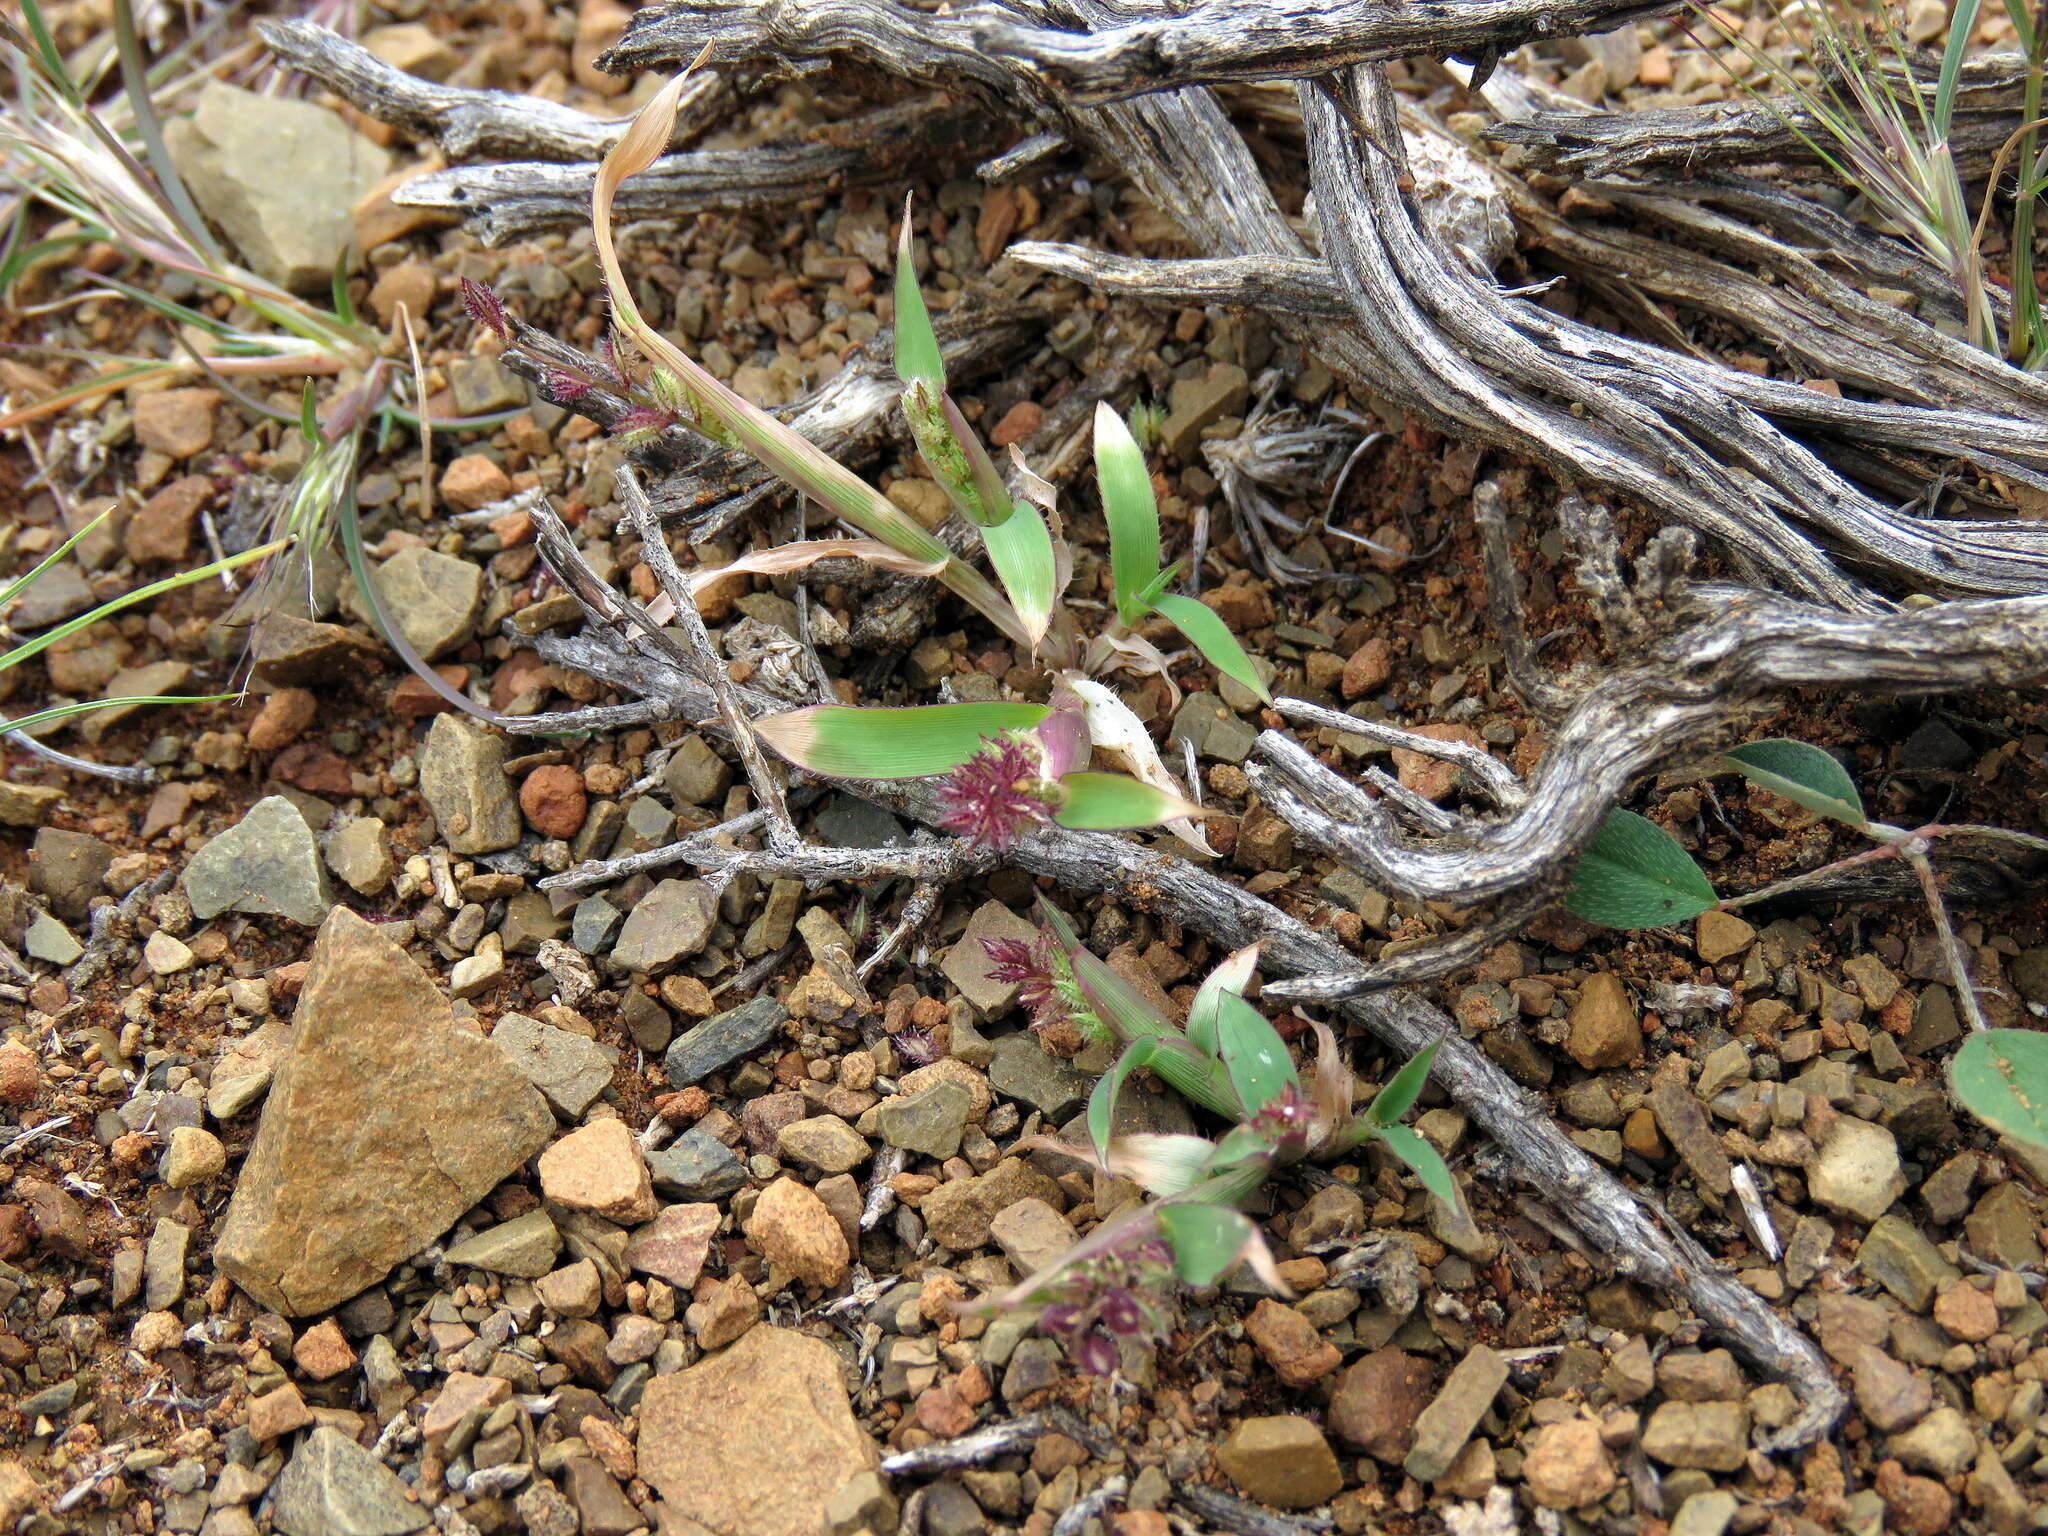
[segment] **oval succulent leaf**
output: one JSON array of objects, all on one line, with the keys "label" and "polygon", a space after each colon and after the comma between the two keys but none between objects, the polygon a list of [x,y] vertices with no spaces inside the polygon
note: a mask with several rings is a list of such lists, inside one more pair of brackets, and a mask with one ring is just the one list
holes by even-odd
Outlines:
[{"label": "oval succulent leaf", "polygon": [[1273,702],[1271,694],[1235,635],[1215,611],[1197,599],[1179,594],[1163,594],[1152,601],[1152,608],[1174,624],[1216,670],[1236,681],[1267,703]]},{"label": "oval succulent leaf", "polygon": [[1086,1122],[1091,1142],[1100,1157],[1108,1157],[1115,1111],[1125,1082],[1131,1073],[1146,1066],[1154,1048],[1154,1037],[1144,1036],[1130,1041],[1110,1070],[1100,1077],[1090,1094],[1086,1110]]},{"label": "oval succulent leaf", "polygon": [[1058,825],[1073,830],[1132,830],[1158,826],[1175,819],[1205,816],[1211,813],[1180,796],[1121,774],[1098,772],[1079,772],[1066,775],[1059,782],[1066,798],[1053,815]]},{"label": "oval succulent leaf", "polygon": [[1726,760],[1749,780],[1811,811],[1859,829],[1868,819],[1853,779],[1836,757],[1811,744],[1783,738],[1771,738],[1735,748],[1725,754]]},{"label": "oval succulent leaf", "polygon": [[1578,862],[1564,906],[1587,922],[1618,929],[1644,929],[1682,921],[1714,906],[1718,899],[1702,870],[1669,833],[1634,812],[1618,809],[1612,811]]},{"label": "oval succulent leaf", "polygon": [[1145,613],[1139,596],[1158,574],[1160,561],[1160,528],[1156,500],[1144,457],[1122,419],[1106,402],[1098,402],[1094,422],[1094,444],[1098,482],[1111,544],[1113,587],[1119,616],[1126,625],[1135,625]]},{"label": "oval succulent leaf", "polygon": [[780,755],[801,768],[833,777],[884,779],[927,777],[947,773],[975,755],[985,740],[1037,726],[1050,711],[1042,705],[990,702],[901,707],[812,706],[754,722],[754,733]]},{"label": "oval succulent leaf", "polygon": [[2048,1032],[2006,1028],[1972,1032],[1950,1062],[1950,1082],[1957,1098],[1975,1117],[2002,1134],[2037,1147],[2048,1148]]},{"label": "oval succulent leaf", "polygon": [[1109,1171],[1117,1177],[1128,1178],[1146,1192],[1161,1199],[1184,1193],[1204,1181],[1216,1148],[1203,1137],[1187,1134],[1140,1133],[1116,1138],[1109,1143],[1105,1160]]}]

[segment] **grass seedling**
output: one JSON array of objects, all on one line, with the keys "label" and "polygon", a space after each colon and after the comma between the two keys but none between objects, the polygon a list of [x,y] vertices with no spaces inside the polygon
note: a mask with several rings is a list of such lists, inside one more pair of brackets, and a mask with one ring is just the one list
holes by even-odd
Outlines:
[{"label": "grass seedling", "polygon": [[[2003,354],[1990,284],[1981,255],[1981,221],[1973,221],[1950,141],[1959,77],[1981,0],[1956,0],[1936,79],[1930,84],[1914,67],[1919,56],[1887,12],[1869,0],[1816,0],[1800,12],[1810,24],[1809,60],[1816,80],[1809,84],[1706,6],[1696,8],[1722,40],[1741,49],[1778,91],[1766,93],[1746,80],[1743,87],[1773,112],[1855,191],[1953,280],[1965,313],[1965,332],[1972,344],[1996,355]],[[2032,208],[2039,186],[2027,193],[2023,174],[2022,196],[2015,201],[2015,274],[2031,262]],[[2027,305],[2016,305],[2016,330],[2039,331],[2039,306],[2027,271]],[[2039,112],[2040,60],[2030,47],[2029,124]],[[2025,15],[2020,0],[2008,0],[2017,25]],[[1786,99],[1796,104],[1805,117],[1784,109]],[[2023,39],[2034,35],[2031,23],[2020,25]],[[2021,154],[2031,176],[2032,154]],[[2019,243],[2024,218],[2028,243]]]},{"label": "grass seedling", "polygon": [[[1332,1030],[1317,1023],[1315,1065],[1305,1076],[1278,1030],[1244,996],[1258,960],[1256,945],[1231,955],[1201,983],[1182,1027],[1164,1015],[1087,948],[1059,910],[1041,900],[1042,931],[1035,941],[984,941],[996,978],[1015,982],[1037,1029],[1072,1026],[1088,1037],[1114,1040],[1123,1050],[1090,1094],[1085,1119],[1089,1142],[1106,1172],[1135,1182],[1153,1200],[1107,1220],[1062,1256],[992,1303],[997,1308],[1042,1306],[1041,1328],[1066,1337],[1078,1364],[1103,1373],[1115,1366],[1117,1338],[1164,1333],[1166,1280],[1206,1287],[1242,1261],[1277,1291],[1286,1293],[1256,1224],[1238,1208],[1279,1170],[1293,1163],[1342,1157],[1375,1140],[1416,1174],[1429,1194],[1456,1209],[1459,1194],[1441,1157],[1426,1139],[1400,1122],[1421,1096],[1437,1047],[1432,1045],[1403,1066],[1361,1111],[1354,1103],[1356,1083]],[[1117,1105],[1134,1072],[1152,1071],[1195,1107],[1231,1125],[1218,1139],[1189,1134],[1114,1134]]]},{"label": "grass seedling", "polygon": [[2048,839],[1988,825],[1932,823],[1908,829],[1870,819],[1851,776],[1831,754],[1807,743],[1774,737],[1733,749],[1722,759],[1727,767],[1798,806],[1852,828],[1872,840],[1874,847],[1743,896],[1718,898],[1704,872],[1669,833],[1630,811],[1614,810],[1580,861],[1565,906],[1590,923],[1624,929],[1650,928],[1688,919],[1710,909],[1732,910],[1776,898],[1861,865],[1896,858],[1905,861],[1918,878],[1970,1035],[1951,1061],[1951,1084],[1963,1105],[2000,1131],[2048,1146],[2048,1037],[2027,1029],[1992,1029],[1984,1016],[1930,856],[1935,840],[1964,833],[1993,838],[2048,853]]},{"label": "grass seedling", "polygon": [[[1121,667],[1166,672],[1167,660],[1136,629],[1153,618],[1167,619],[1218,670],[1267,699],[1266,688],[1235,637],[1207,605],[1167,591],[1176,569],[1162,567],[1159,517],[1148,470],[1130,430],[1106,404],[1094,420],[1097,476],[1110,536],[1116,608],[1112,624],[1083,648],[1075,610],[1063,603],[1074,565],[1050,487],[1016,459],[1015,494],[947,388],[942,352],[912,266],[911,227],[907,207],[897,265],[895,357],[904,414],[928,470],[979,541],[994,582],[882,494],[775,417],[733,392],[644,319],[617,252],[613,207],[619,186],[666,151],[685,74],[660,90],[604,159],[595,181],[591,225],[616,327],[604,379],[555,379],[569,397],[600,384],[634,403],[622,426],[631,434],[682,427],[747,454],[866,537],[790,544],[700,576],[697,584],[734,571],[789,572],[827,554],[862,556],[886,568],[931,574],[1010,640],[1059,674],[1051,703],[930,705],[901,708],[813,706],[756,722],[758,737],[798,767],[824,774],[875,780],[946,775],[947,825],[960,834],[1000,848],[1038,824],[1110,831],[1167,824],[1200,846],[1193,819],[1204,814],[1167,772],[1141,723],[1094,675]],[[464,293],[471,314],[511,345],[516,335],[496,296],[473,284]],[[1089,758],[1099,749],[1126,772],[1092,771]]]}]

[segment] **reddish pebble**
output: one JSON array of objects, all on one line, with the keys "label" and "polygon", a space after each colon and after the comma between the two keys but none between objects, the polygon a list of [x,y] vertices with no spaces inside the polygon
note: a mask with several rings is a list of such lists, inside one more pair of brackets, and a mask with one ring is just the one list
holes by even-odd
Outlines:
[{"label": "reddish pebble", "polygon": [[312,725],[317,712],[315,696],[308,689],[292,687],[279,690],[267,699],[247,730],[246,739],[251,750],[267,753],[278,751],[287,746]]},{"label": "reddish pebble", "polygon": [[[392,713],[409,718],[424,718],[445,712],[455,707],[417,675],[407,674],[392,691],[389,702]],[[451,663],[437,666],[435,670],[442,680],[459,692],[465,691],[470,678],[470,667]]]},{"label": "reddish pebble", "polygon": [[298,742],[279,753],[272,765],[272,777],[316,795],[347,796],[352,792],[352,776],[347,762],[328,748],[313,743]]},{"label": "reddish pebble", "polygon": [[1345,700],[1355,700],[1383,687],[1391,675],[1391,649],[1386,639],[1376,636],[1358,648],[1346,662],[1341,673],[1340,687]]},{"label": "reddish pebble", "polygon": [[1043,409],[1033,401],[1025,400],[1011,407],[991,431],[990,443],[1000,450],[1021,441],[1037,431],[1043,422]]},{"label": "reddish pebble", "polygon": [[510,478],[498,464],[483,454],[469,454],[454,460],[443,472],[440,483],[441,496],[464,510],[474,510],[508,497],[512,490]]},{"label": "reddish pebble", "polygon": [[588,801],[582,777],[576,770],[565,765],[547,765],[534,770],[522,784],[519,797],[522,811],[529,825],[543,836],[558,839],[569,839],[579,831],[585,819]]},{"label": "reddish pebble", "polygon": [[0,1050],[0,1103],[18,1107],[30,1102],[39,1086],[40,1074],[34,1054],[18,1044],[10,1043]]},{"label": "reddish pebble", "polygon": [[26,1207],[18,1204],[0,1205],[0,1262],[12,1263],[26,1255],[29,1250],[33,1226],[32,1218]]}]

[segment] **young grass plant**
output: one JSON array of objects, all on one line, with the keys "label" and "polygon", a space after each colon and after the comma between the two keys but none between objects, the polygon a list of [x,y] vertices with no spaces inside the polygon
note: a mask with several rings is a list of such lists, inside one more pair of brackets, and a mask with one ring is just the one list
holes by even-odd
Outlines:
[{"label": "young grass plant", "polygon": [[[1424,1090],[1436,1045],[1410,1060],[1362,1110],[1354,1104],[1354,1077],[1329,1026],[1315,1024],[1316,1060],[1305,1077],[1279,1032],[1244,996],[1257,964],[1256,945],[1231,955],[1200,984],[1184,1026],[1176,1025],[1088,949],[1059,910],[1041,900],[1042,931],[1034,941],[984,940],[996,978],[1015,982],[1038,1030],[1062,1025],[1120,1044],[1121,1053],[1090,1094],[1085,1119],[1090,1145],[1107,1173],[1134,1181],[1153,1201],[1106,1220],[1088,1237],[991,1304],[997,1308],[1042,1306],[1041,1327],[1066,1337],[1078,1363],[1101,1372],[1114,1367],[1116,1338],[1164,1333],[1164,1280],[1206,1287],[1242,1261],[1275,1290],[1286,1293],[1256,1224],[1239,1209],[1277,1170],[1302,1160],[1340,1158],[1375,1140],[1415,1173],[1431,1196],[1455,1208],[1459,1194],[1436,1148],[1401,1121]],[[1216,1140],[1193,1134],[1114,1134],[1117,1106],[1134,1073],[1150,1070],[1197,1108],[1232,1126]]]},{"label": "young grass plant", "polygon": [[1895,858],[1904,860],[1918,877],[1958,1000],[1972,1032],[1950,1062],[1951,1086],[1964,1106],[2002,1133],[2048,1147],[2048,1036],[2028,1029],[1992,1029],[1980,1005],[1929,854],[1935,839],[1968,833],[2000,839],[2037,851],[2048,851],[2048,839],[1986,825],[1929,823],[1909,830],[1869,818],[1852,777],[1832,755],[1807,743],[1775,737],[1738,747],[1723,756],[1727,767],[1798,806],[1857,830],[1876,845],[1865,851],[1743,896],[1720,899],[1700,867],[1669,833],[1629,811],[1614,810],[1576,868],[1565,906],[1590,923],[1622,929],[1650,928],[1685,920],[1710,909],[1730,910],[1768,900],[1859,865]]},{"label": "young grass plant", "polygon": [[[1965,313],[1965,331],[1972,344],[1995,355],[2004,354],[1988,275],[1981,255],[1983,218],[1972,220],[1951,140],[1958,81],[1982,0],[1956,0],[1936,79],[1930,84],[1915,68],[1918,56],[1886,9],[1870,0],[1814,0],[1799,12],[1810,24],[1809,60],[1817,80],[1809,84],[1705,5],[1695,6],[1721,40],[1740,49],[1777,90],[1768,94],[1746,80],[1743,86],[1953,281]],[[2028,57],[2027,104],[2019,184],[2014,197],[2015,284],[2011,358],[2022,365],[2041,363],[2042,327],[2038,291],[2031,268],[2033,214],[2042,186],[2032,135],[2039,113],[2043,43],[2022,0],[2006,0]],[[1783,108],[1786,98],[1796,103],[1804,118]]]},{"label": "young grass plant", "polygon": [[[841,777],[883,779],[947,776],[948,825],[960,834],[1001,848],[1038,824],[1111,831],[1169,825],[1199,844],[1193,821],[1205,813],[1179,789],[1135,717],[1087,674],[1135,664],[1164,672],[1167,662],[1135,629],[1156,616],[1175,626],[1213,667],[1267,699],[1270,695],[1238,642],[1212,609],[1166,590],[1175,570],[1162,568],[1159,518],[1148,471],[1128,427],[1106,404],[1095,420],[1096,465],[1111,542],[1116,620],[1082,651],[1074,612],[1062,603],[1074,564],[1049,488],[1016,458],[1015,493],[948,390],[942,351],[915,276],[908,204],[901,234],[896,279],[896,363],[905,417],[927,468],[976,537],[996,579],[992,582],[903,510],[781,421],[737,395],[644,318],[618,256],[613,207],[620,184],[654,163],[667,147],[686,71],[651,100],[600,165],[593,194],[592,229],[616,328],[605,387],[623,391],[634,405],[624,424],[631,433],[681,426],[747,454],[867,537],[808,542],[751,556],[722,571],[793,571],[826,553],[862,555],[887,568],[929,573],[1059,677],[1050,705],[812,706],[754,723],[759,739],[800,768]],[[495,294],[471,284],[464,293],[472,314],[510,343],[513,331]],[[1096,746],[1122,761],[1129,774],[1092,770],[1088,759]],[[572,397],[582,381],[564,380]]]}]

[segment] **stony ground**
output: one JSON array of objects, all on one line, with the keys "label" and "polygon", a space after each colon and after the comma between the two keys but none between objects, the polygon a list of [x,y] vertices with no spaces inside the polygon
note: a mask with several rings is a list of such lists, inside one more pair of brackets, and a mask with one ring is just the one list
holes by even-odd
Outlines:
[{"label": "stony ground", "polygon": [[[959,1310],[1003,1288],[1130,1195],[1079,1159],[1025,1144],[1073,1123],[1099,1061],[1050,1055],[978,941],[1027,931],[1032,883],[1012,872],[957,890],[906,954],[863,983],[848,963],[879,937],[904,892],[681,878],[542,893],[537,882],[582,860],[651,847],[745,809],[732,769],[687,722],[578,742],[510,741],[441,710],[372,636],[337,566],[286,602],[244,701],[101,718],[52,739],[159,775],[136,791],[41,766],[11,746],[0,787],[0,1527],[25,1533],[1942,1532],[2048,1530],[2043,1204],[2048,1167],[1957,1119],[1940,1068],[1959,1034],[1925,915],[1913,904],[1709,914],[1694,927],[1622,941],[1557,915],[1436,990],[1461,1027],[1523,1084],[1541,1091],[1575,1138],[1819,1341],[1855,1408],[1826,1442],[1789,1456],[1758,1447],[1799,1405],[1665,1299],[1615,1279],[1434,1089],[1418,1127],[1446,1152],[1472,1219],[1450,1218],[1390,1162],[1281,1182],[1265,1229],[1295,1299],[1250,1282],[1181,1297],[1177,1328],[1108,1380],[1077,1373],[1031,1315]],[[494,282],[523,316],[588,344],[599,326],[595,266],[580,240],[484,252],[457,231],[404,217],[375,188],[326,182],[224,125],[278,110],[217,96],[203,187],[266,183],[282,198],[235,232],[250,260],[324,270],[310,226],[363,191],[357,302],[433,317],[429,384],[444,409],[520,413],[492,433],[438,434],[432,512],[422,519],[418,453],[407,439],[367,464],[361,487],[384,595],[419,648],[463,685],[518,713],[602,696],[589,680],[540,663],[519,639],[577,620],[537,576],[530,522],[513,497],[547,490],[597,568],[646,595],[648,573],[609,499],[619,449],[588,423],[536,402],[458,318],[456,280]],[[1409,556],[1368,560],[1335,534],[1293,553],[1362,578],[1338,587],[1278,588],[1248,576],[1224,539],[1204,575],[1211,599],[1282,687],[1377,717],[1450,728],[1523,767],[1543,730],[1502,686],[1465,510],[1477,474],[1504,477],[1527,551],[1531,624],[1565,661],[1598,655],[1543,507],[1553,488],[1395,421],[1354,475],[1335,524]],[[0,457],[8,568],[20,568],[112,500],[111,531],[96,535],[8,618],[25,634],[201,555],[240,483],[295,468],[289,429],[254,424],[202,386],[115,398],[66,423],[53,489],[19,442]],[[784,218],[706,217],[635,248],[656,307],[743,393],[776,404],[817,383],[887,324],[889,196],[825,193]],[[2039,701],[2007,696],[1863,707],[1804,700],[1770,728],[1823,740],[1856,764],[1874,813],[2040,827],[2047,731]],[[1369,957],[1443,928],[1295,847],[1246,796],[1258,701],[1196,669],[1177,710],[1162,684],[1132,699],[1163,736],[1195,745],[1222,866]],[[1262,327],[1221,311],[1152,316],[1141,393],[1166,407],[1159,466],[1170,543],[1216,498],[1203,443],[1240,430],[1252,382],[1268,367],[1307,406],[1348,401]],[[241,643],[214,622],[231,600],[213,586],[174,594],[0,677],[18,712],[52,699],[216,686]],[[1106,166],[991,192],[964,180],[924,185],[922,227],[938,291],[985,272],[1007,238],[1085,236],[1150,248],[1167,237]],[[587,104],[611,90],[585,63],[618,15],[377,16],[391,57],[462,82],[515,85]],[[1854,851],[1842,834],[1735,781],[1678,773],[1643,803],[1693,847],[1726,891]],[[1099,361],[1100,305],[1056,285],[1049,344],[971,394],[995,440],[1030,442],[1045,413]],[[1977,978],[1995,1023],[2048,1009],[2048,925],[2036,896],[1963,911]],[[1076,912],[1088,940],[1134,983],[1180,1009],[1219,954],[1142,911],[1087,905]],[[1682,38],[1647,30],[1548,57],[1571,90],[1667,100],[1708,67]],[[961,698],[1039,686],[1031,670],[951,610],[885,687]],[[786,588],[718,591],[707,614],[734,657],[762,654],[796,620]],[[955,1467],[877,1473],[878,1460],[1029,1418],[1010,1448]],[[845,796],[805,813],[822,839],[877,847],[905,833],[891,817]],[[103,343],[134,323],[102,305],[13,328]],[[841,103],[766,97],[747,110],[752,133],[832,116]],[[1332,1266],[1363,1243],[1414,1285],[1332,1284]],[[416,146],[308,102],[323,134],[368,134],[401,171]],[[1077,489],[1083,592],[1101,579],[1100,524]],[[936,496],[907,461],[881,465],[891,496],[913,512]],[[1744,1225],[1735,1171],[1757,1180],[1779,1254]],[[1248,1498],[1302,1524],[1190,1504],[1190,1489]],[[1461,787],[1427,762],[1393,765],[1414,788],[1453,800]],[[1157,1089],[1130,1112],[1152,1129],[1193,1118]],[[51,380],[0,357],[0,387],[23,399]],[[855,620],[859,593],[821,592],[826,633]],[[873,658],[827,644],[826,662],[852,676]],[[1362,1075],[1397,1065],[1351,1040]],[[1359,737],[1315,744],[1358,763]]]}]

